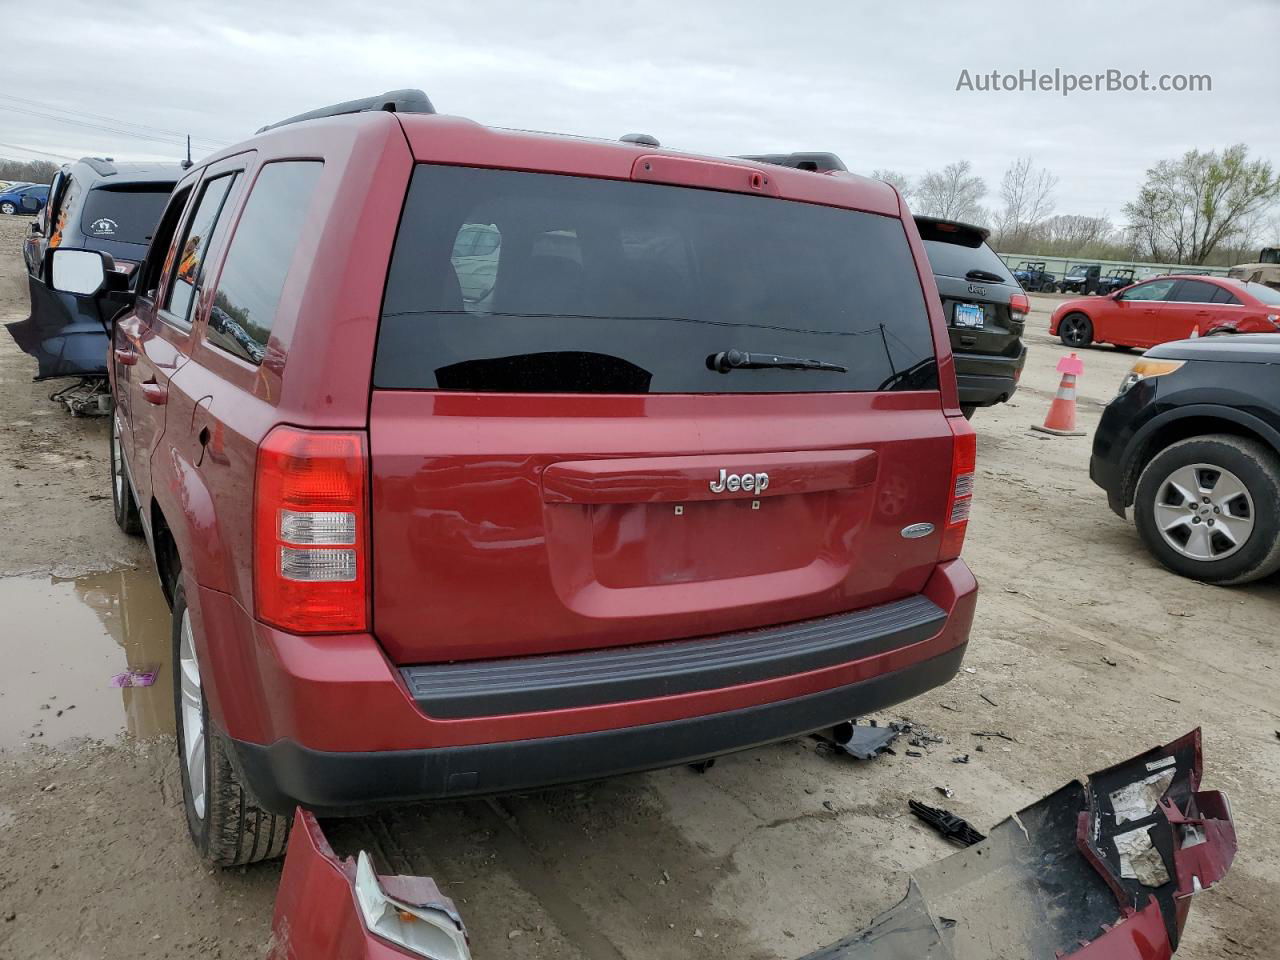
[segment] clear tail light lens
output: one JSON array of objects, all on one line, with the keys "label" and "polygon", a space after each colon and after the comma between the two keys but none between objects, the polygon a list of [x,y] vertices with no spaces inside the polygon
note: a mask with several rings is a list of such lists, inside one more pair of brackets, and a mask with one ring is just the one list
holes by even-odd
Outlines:
[{"label": "clear tail light lens", "polygon": [[255,497],[255,599],[258,619],[293,633],[359,632],[367,629],[368,583],[366,480],[367,461],[363,434],[300,430],[292,427],[276,427],[259,447]]}]

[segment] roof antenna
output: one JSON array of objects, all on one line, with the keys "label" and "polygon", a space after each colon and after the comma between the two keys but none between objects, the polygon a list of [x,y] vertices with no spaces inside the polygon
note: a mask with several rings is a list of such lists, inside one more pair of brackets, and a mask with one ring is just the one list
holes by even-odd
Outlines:
[{"label": "roof antenna", "polygon": [[193,164],[191,156],[191,139],[189,133],[186,138],[187,144],[186,157],[180,164],[181,168],[185,170],[190,168]]}]

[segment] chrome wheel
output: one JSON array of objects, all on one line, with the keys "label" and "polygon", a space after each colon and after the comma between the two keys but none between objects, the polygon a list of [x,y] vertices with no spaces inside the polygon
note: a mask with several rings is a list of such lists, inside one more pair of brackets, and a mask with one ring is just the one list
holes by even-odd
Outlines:
[{"label": "chrome wheel", "polygon": [[12,215],[16,213],[16,207],[11,203],[6,203],[0,206],[0,211],[7,215]]},{"label": "chrome wheel", "polygon": [[182,757],[190,787],[192,805],[197,817],[203,820],[205,815],[207,786],[206,761],[206,747],[201,680],[195,649],[189,611],[184,608],[180,627],[179,660],[180,705],[182,717]]},{"label": "chrome wheel", "polygon": [[120,432],[118,419],[113,414],[112,421],[111,468],[115,496],[117,505],[123,505],[125,501],[125,482],[123,462],[119,452],[120,446]]},{"label": "chrome wheel", "polygon": [[1199,561],[1218,561],[1233,555],[1246,544],[1255,526],[1254,504],[1248,489],[1232,471],[1209,464],[1191,464],[1174,470],[1160,485],[1153,508],[1155,524],[1165,542],[1182,556]]}]

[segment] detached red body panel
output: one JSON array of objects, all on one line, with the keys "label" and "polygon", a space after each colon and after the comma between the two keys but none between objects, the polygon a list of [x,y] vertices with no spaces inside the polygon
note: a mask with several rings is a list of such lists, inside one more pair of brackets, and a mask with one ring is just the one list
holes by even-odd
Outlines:
[{"label": "detached red body panel", "polygon": [[[1222,881],[1234,858],[1237,840],[1228,802],[1220,792],[1202,790],[1199,731],[1065,786],[995,826],[986,840],[912,873],[907,896],[863,930],[807,956],[807,960],[991,960],[997,956],[1035,960],[1170,960],[1178,946],[1192,898]],[[276,906],[272,960],[329,960],[402,956],[364,926],[356,894],[354,862],[336,858],[311,815],[298,811]],[[442,907],[441,923],[451,923],[452,907],[429,878],[378,878],[383,889],[427,890],[426,900]],[[482,918],[506,929],[506,918]]]}]

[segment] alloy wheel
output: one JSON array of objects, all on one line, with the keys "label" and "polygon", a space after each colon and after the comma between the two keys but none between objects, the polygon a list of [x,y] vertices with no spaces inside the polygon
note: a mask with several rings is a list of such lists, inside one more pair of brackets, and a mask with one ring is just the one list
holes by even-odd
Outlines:
[{"label": "alloy wheel", "polygon": [[1086,326],[1087,322],[1084,318],[1077,316],[1068,316],[1061,321],[1060,328],[1060,334],[1071,346],[1083,346],[1086,342]]},{"label": "alloy wheel", "polygon": [[1165,542],[1183,557],[1203,562],[1222,560],[1236,553],[1245,545],[1255,526],[1254,504],[1248,489],[1234,473],[1221,467],[1204,463],[1184,466],[1173,471],[1160,485],[1153,508],[1155,524]]},{"label": "alloy wheel", "polygon": [[6,203],[0,206],[0,211],[7,215],[12,215],[16,213],[16,207],[10,203]]},{"label": "alloy wheel", "polygon": [[125,505],[125,482],[123,462],[120,453],[120,430],[118,420],[113,414],[112,423],[111,466],[112,478],[116,500],[116,505]]},{"label": "alloy wheel", "polygon": [[182,760],[186,771],[194,811],[201,820],[205,818],[207,789],[206,740],[201,681],[194,643],[189,610],[184,609],[181,622],[179,648],[180,700],[182,716]]}]

